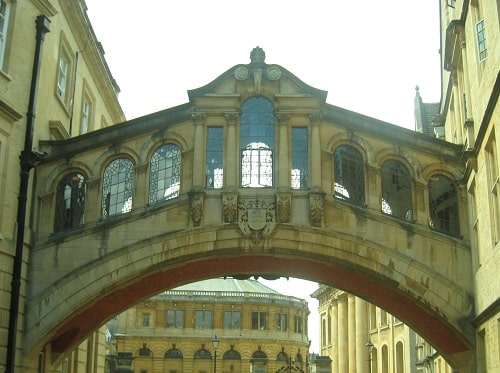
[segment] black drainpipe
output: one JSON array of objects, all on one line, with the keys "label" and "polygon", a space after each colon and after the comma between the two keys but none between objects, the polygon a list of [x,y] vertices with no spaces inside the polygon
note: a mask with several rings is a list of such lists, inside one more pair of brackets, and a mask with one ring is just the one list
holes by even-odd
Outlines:
[{"label": "black drainpipe", "polygon": [[13,266],[11,298],[10,307],[8,337],[6,360],[6,373],[14,373],[15,366],[17,327],[19,308],[21,280],[21,275],[23,259],[24,235],[26,215],[27,196],[29,183],[29,175],[30,171],[41,158],[32,149],[36,103],[36,99],[38,86],[38,79],[41,62],[41,51],[45,33],[49,32],[50,19],[43,15],[39,15],[36,20],[36,42],[28,108],[27,115],[27,124],[26,128],[24,150],[21,151],[20,158],[21,171],[20,176],[20,187],[18,199],[17,224],[16,249]]}]

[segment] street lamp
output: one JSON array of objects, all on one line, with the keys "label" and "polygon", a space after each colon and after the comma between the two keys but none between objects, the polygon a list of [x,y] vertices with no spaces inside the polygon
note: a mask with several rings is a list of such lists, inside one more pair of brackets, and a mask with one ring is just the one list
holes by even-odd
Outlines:
[{"label": "street lamp", "polygon": [[370,339],[369,340],[366,344],[366,346],[368,353],[368,361],[369,373],[371,373],[371,369],[372,353],[374,346]]},{"label": "street lamp", "polygon": [[217,335],[215,335],[215,336],[212,340],[214,351],[214,373],[216,373],[216,368],[217,350],[219,343],[219,338],[218,340]]}]

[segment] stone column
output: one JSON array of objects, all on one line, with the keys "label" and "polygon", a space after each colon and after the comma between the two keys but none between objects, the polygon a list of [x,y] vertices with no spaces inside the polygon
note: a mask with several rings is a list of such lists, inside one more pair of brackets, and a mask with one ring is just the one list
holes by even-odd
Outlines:
[{"label": "stone column", "polygon": [[87,188],[85,202],[85,222],[95,222],[102,218],[102,181],[101,177],[97,177],[93,178],[89,178],[87,181]]},{"label": "stone column", "polygon": [[279,124],[279,142],[278,146],[277,173],[278,171],[277,186],[279,188],[290,188],[291,175],[289,158],[290,158],[289,147],[289,141],[288,120],[290,116],[288,113],[278,113],[277,117]]},{"label": "stone column", "polygon": [[367,178],[366,182],[368,191],[366,203],[368,208],[373,210],[380,211],[381,209],[381,188],[380,169],[379,165],[367,163]]},{"label": "stone column", "polygon": [[228,112],[224,114],[227,124],[227,133],[224,156],[225,165],[224,170],[224,188],[233,189],[238,187],[238,175],[240,174],[239,163],[240,155],[237,148],[238,141],[236,133],[236,124],[239,116],[237,112]]},{"label": "stone column", "polygon": [[[456,128],[461,128],[463,123],[462,108],[462,104],[460,94],[458,87],[458,80],[456,68],[455,67],[451,73],[450,78],[452,82],[452,88],[454,101],[453,102],[454,120],[456,124]],[[453,142],[462,143],[462,131],[457,131],[456,138],[451,140]],[[451,135],[454,136],[453,132]]]},{"label": "stone column", "polygon": [[348,347],[349,373],[357,373],[356,368],[357,362],[356,355],[357,349],[356,336],[356,321],[357,315],[356,311],[355,296],[349,294],[347,299],[348,301]]},{"label": "stone column", "polygon": [[149,162],[147,162],[140,164],[135,165],[135,177],[133,189],[133,195],[132,206],[133,208],[142,207],[149,203],[149,197],[148,199],[150,189],[149,186],[148,170]]},{"label": "stone column", "polygon": [[368,357],[367,353],[366,344],[368,341],[369,328],[368,327],[368,321],[367,302],[357,296],[355,299],[356,319],[356,345],[357,349],[356,358],[356,372],[368,372]]},{"label": "stone column", "polygon": [[413,219],[419,224],[427,227],[429,223],[428,219],[429,215],[428,205],[429,207],[428,195],[426,192],[427,186],[427,182],[422,179],[417,179],[415,182],[415,189],[416,193],[415,197],[416,203],[416,210],[414,213]]},{"label": "stone column", "polygon": [[310,181],[312,190],[321,190],[321,147],[320,130],[319,125],[321,121],[322,117],[322,113],[310,113],[309,118],[312,126],[311,135],[311,176]]},{"label": "stone column", "polygon": [[338,308],[338,304],[336,300],[332,305],[331,311],[332,323],[332,328],[331,333],[332,337],[332,349],[331,347],[332,355],[332,361],[333,359],[335,369],[331,369],[334,372],[338,371],[339,367],[338,363],[339,361],[339,325]]},{"label": "stone column", "polygon": [[192,119],[194,123],[194,142],[193,149],[194,147],[193,160],[193,181],[192,188],[196,190],[204,188],[204,177],[205,173],[204,172],[203,151],[205,148],[203,132],[203,126],[206,114],[202,112],[192,112]]},{"label": "stone column", "polygon": [[348,316],[347,297],[343,296],[339,298],[338,309],[338,338],[337,342],[338,348],[338,373],[348,373],[348,366],[349,368],[348,359],[348,343],[345,342],[348,341],[348,335],[347,320]]}]

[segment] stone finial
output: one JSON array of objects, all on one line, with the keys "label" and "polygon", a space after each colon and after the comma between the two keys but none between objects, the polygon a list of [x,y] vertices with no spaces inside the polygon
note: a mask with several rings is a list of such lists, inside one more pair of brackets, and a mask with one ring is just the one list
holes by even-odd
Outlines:
[{"label": "stone finial", "polygon": [[252,50],[250,55],[251,63],[264,63],[265,61],[265,53],[263,49],[257,46]]}]

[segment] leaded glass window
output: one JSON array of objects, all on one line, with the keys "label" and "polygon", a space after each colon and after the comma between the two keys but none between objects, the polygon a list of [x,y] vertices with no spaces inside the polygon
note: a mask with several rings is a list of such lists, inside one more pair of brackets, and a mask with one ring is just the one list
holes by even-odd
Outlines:
[{"label": "leaded glass window", "polygon": [[484,19],[483,19],[476,23],[476,27],[477,47],[478,51],[479,61],[483,61],[487,58],[487,54],[486,37]]},{"label": "leaded glass window", "polygon": [[131,161],[127,159],[120,158],[113,161],[106,167],[103,175],[102,198],[102,217],[106,218],[110,216],[130,212],[132,207],[132,192],[134,176],[134,167]]},{"label": "leaded glass window", "polygon": [[149,203],[152,204],[157,202],[174,198],[179,196],[180,186],[180,166],[181,154],[179,148],[175,145],[169,144],[159,147],[153,154],[150,161],[150,174],[149,197]]},{"label": "leaded glass window", "polygon": [[308,187],[308,129],[295,127],[296,128],[292,128],[292,158],[291,181],[291,185],[292,189],[304,189]]},{"label": "leaded glass window", "polygon": [[363,158],[358,150],[349,145],[342,145],[337,147],[334,153],[334,189],[335,197],[339,199],[348,201],[358,205],[365,205],[364,165]]},{"label": "leaded glass window", "polygon": [[209,188],[213,188],[217,189],[223,187],[223,127],[207,127],[207,134],[206,157],[206,186]]},{"label": "leaded glass window", "polygon": [[243,105],[240,126],[241,178],[241,185],[244,187],[272,187],[273,183],[273,162],[274,140],[274,107],[270,101],[261,97],[254,97],[246,101]]},{"label": "leaded glass window", "polygon": [[460,234],[459,225],[458,200],[457,189],[453,182],[445,176],[441,175],[435,175],[428,181],[430,219],[430,224],[433,229],[456,236]]},{"label": "leaded glass window", "polygon": [[77,227],[84,223],[84,211],[86,188],[86,184],[83,176],[78,173],[73,173],[64,177],[58,185],[57,189],[56,200],[55,227],[55,231],[58,232]]},{"label": "leaded glass window", "polygon": [[382,164],[381,170],[382,184],[382,212],[392,216],[407,220],[413,220],[412,200],[411,179],[409,172],[401,162],[394,160],[388,160]]}]

